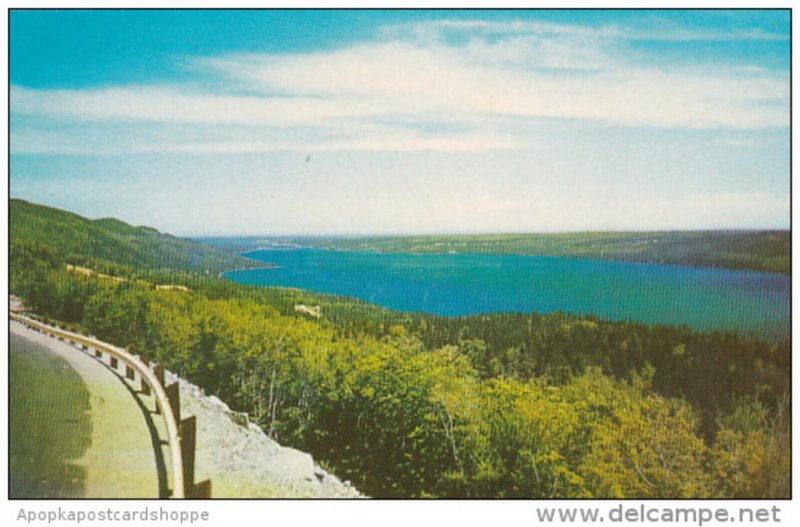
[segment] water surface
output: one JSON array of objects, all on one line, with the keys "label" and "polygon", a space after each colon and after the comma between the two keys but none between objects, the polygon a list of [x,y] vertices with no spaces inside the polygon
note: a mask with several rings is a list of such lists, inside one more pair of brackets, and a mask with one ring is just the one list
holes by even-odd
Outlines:
[{"label": "water surface", "polygon": [[496,312],[542,312],[563,311],[580,314],[593,314],[607,319],[690,326],[700,331],[727,330],[752,333],[772,341],[789,336],[789,321],[790,276],[773,273],[552,257],[479,254],[394,254],[302,248],[284,250],[261,250],[245,253],[248,257],[275,265],[271,268],[228,272],[224,275],[238,284],[292,287],[319,292],[353,297],[395,310],[428,312],[448,316]]}]

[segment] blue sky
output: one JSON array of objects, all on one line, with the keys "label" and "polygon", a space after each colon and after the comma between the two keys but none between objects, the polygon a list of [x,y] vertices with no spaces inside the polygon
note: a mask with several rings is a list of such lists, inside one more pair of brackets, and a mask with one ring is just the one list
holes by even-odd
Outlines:
[{"label": "blue sky", "polygon": [[415,233],[734,228],[788,228],[790,219],[789,11],[287,11],[14,11],[10,18],[11,195],[94,217],[110,216],[181,235]]}]

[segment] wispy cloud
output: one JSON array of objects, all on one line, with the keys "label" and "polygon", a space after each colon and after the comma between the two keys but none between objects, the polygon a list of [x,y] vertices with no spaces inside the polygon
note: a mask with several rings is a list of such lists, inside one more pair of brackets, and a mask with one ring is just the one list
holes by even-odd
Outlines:
[{"label": "wispy cloud", "polygon": [[537,21],[508,21],[464,20],[446,19],[441,20],[391,25],[382,29],[385,36],[396,38],[401,35],[413,35],[421,39],[440,38],[443,32],[450,31],[478,34],[509,35],[532,34],[550,36],[555,35],[579,38],[626,40],[642,40],[672,42],[678,41],[689,42],[715,41],[726,42],[748,40],[789,41],[787,34],[771,33],[759,28],[751,28],[723,31],[719,30],[691,28],[672,24],[662,18],[658,22],[658,26],[651,24],[646,28],[613,24],[605,24],[593,27],[581,25],[552,23]]},{"label": "wispy cloud", "polygon": [[[613,25],[595,27],[541,23],[444,20],[386,28],[383,40],[332,51],[284,54],[233,54],[185,59],[201,80],[177,84],[119,86],[101,89],[43,90],[11,86],[11,116],[25,119],[26,125],[12,124],[12,152],[80,151],[80,138],[58,136],[64,132],[51,123],[80,123],[85,130],[115,122],[121,131],[136,129],[132,141],[117,143],[120,150],[222,152],[244,152],[304,149],[330,150],[445,151],[527,148],[539,146],[528,134],[498,129],[499,120],[569,119],[609,126],[693,129],[763,129],[789,126],[789,72],[732,67],[715,70],[641,65],[627,60],[613,42],[640,38],[672,40],[719,40],[784,38],[755,29],[728,34],[683,29],[657,34],[632,34]],[[181,127],[206,127],[205,140],[181,140]],[[146,124],[171,127],[178,136],[165,141]],[[456,44],[444,37],[452,30],[468,36]],[[114,153],[115,142],[93,151]],[[228,127],[227,137],[219,137],[216,127]]]}]

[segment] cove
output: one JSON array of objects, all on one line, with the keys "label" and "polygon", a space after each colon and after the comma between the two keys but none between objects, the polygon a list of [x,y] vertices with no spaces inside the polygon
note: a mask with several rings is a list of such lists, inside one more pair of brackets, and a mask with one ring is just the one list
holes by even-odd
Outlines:
[{"label": "cove", "polygon": [[686,325],[698,331],[734,331],[774,341],[788,337],[790,330],[790,276],[774,273],[554,257],[483,254],[401,254],[302,248],[281,250],[256,250],[243,255],[274,266],[268,268],[231,271],[223,275],[236,283],[247,285],[293,287],[322,293],[353,297],[394,310],[424,312],[445,316],[455,316],[499,312],[548,312],[559,311],[596,316],[612,320],[655,324]]}]

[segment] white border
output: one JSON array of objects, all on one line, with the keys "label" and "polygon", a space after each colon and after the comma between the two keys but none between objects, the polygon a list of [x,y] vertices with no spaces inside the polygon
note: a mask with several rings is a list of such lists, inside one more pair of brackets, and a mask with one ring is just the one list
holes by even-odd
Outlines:
[{"label": "white border", "polygon": [[[210,511],[210,521],[199,525],[241,526],[250,525],[350,527],[356,526],[405,527],[412,525],[427,525],[443,527],[461,527],[494,525],[531,527],[539,524],[534,512],[537,507],[598,507],[606,513],[620,504],[630,508],[640,504],[661,507],[725,507],[733,514],[739,507],[770,508],[775,505],[781,509],[781,524],[796,525],[800,522],[799,491],[793,483],[793,501],[623,501],[362,501],[219,501],[199,502],[133,501],[7,501],[8,450],[7,421],[8,417],[7,326],[0,344],[0,366],[3,382],[0,391],[1,426],[0,439],[0,518],[4,525],[28,525],[15,519],[20,509],[50,510],[67,509],[71,510],[140,509],[163,507],[170,510]],[[504,0],[494,2],[469,0],[449,1],[389,1],[363,0],[271,1],[233,0],[229,2],[176,0],[168,2],[88,0],[73,2],[58,0],[3,0],[2,37],[3,104],[8,116],[8,8],[366,8],[715,8],[792,8],[797,3],[792,1],[691,1],[619,1],[606,2],[586,1],[561,2],[549,1],[539,2]],[[1,266],[0,297],[7,298],[8,240],[7,225],[8,199],[0,201],[0,256]],[[2,142],[6,160],[2,166],[2,180],[7,193],[8,185],[7,126],[2,126]],[[797,447],[798,434],[793,433],[793,475],[797,478],[800,453]],[[800,53],[792,30],[792,68]],[[798,270],[799,250],[793,245],[793,274]],[[793,383],[792,398],[799,402],[800,383]],[[8,320],[7,302],[0,302],[0,312]],[[796,403],[793,410],[793,423],[800,422]],[[797,208],[793,208],[792,221],[796,226],[798,215]],[[797,297],[799,286],[794,279],[792,294]],[[143,525],[178,525],[173,523],[148,522]],[[793,316],[792,331],[798,329]],[[793,91],[793,107],[798,100]],[[793,139],[792,149],[794,161],[795,143]],[[704,525],[720,525],[716,521]],[[796,357],[794,344],[792,354]]]}]

